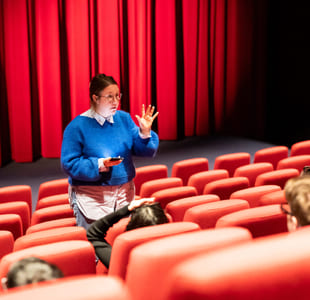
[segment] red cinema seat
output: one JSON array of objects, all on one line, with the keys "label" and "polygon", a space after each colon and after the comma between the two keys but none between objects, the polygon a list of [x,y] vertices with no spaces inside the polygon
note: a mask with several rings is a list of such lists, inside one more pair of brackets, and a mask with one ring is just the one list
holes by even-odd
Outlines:
[{"label": "red cinema seat", "polygon": [[22,221],[20,215],[16,214],[1,214],[0,217],[0,230],[8,231],[12,233],[14,240],[23,235],[23,230]]},{"label": "red cinema seat", "polygon": [[299,142],[293,144],[291,147],[290,156],[305,155],[310,155],[310,140],[307,140]]},{"label": "red cinema seat", "polygon": [[220,227],[239,226],[247,228],[252,234],[253,238],[285,232],[287,232],[287,219],[286,215],[282,212],[279,205],[265,205],[267,206],[256,207],[238,211],[224,216],[219,219],[216,224],[216,227]]},{"label": "red cinema seat", "polygon": [[249,180],[245,177],[233,177],[231,178],[227,178],[214,181],[207,184],[204,188],[203,194],[214,194],[219,196],[221,200],[228,199],[233,192],[244,189],[249,187]]},{"label": "red cinema seat", "polygon": [[31,225],[33,225],[48,221],[64,218],[70,218],[74,216],[73,211],[71,208],[69,204],[62,204],[64,205],[59,205],[43,208],[35,211],[32,216],[31,221]]},{"label": "red cinema seat", "polygon": [[28,185],[16,185],[14,186],[9,186],[0,188],[0,203],[14,202],[19,201],[26,202],[29,208],[30,216],[32,212],[32,194],[31,187]]},{"label": "red cinema seat", "polygon": [[151,196],[155,198],[155,201],[160,203],[162,208],[164,209],[168,203],[172,202],[172,201],[184,198],[196,196],[198,195],[197,191],[194,187],[190,186],[182,186],[180,187],[170,188],[161,190],[156,192]]},{"label": "red cinema seat", "polygon": [[68,178],[61,178],[63,179],[59,179],[47,181],[40,184],[38,194],[38,201],[42,198],[44,198],[50,196],[59,194],[63,194],[68,193],[68,186],[69,188]]},{"label": "red cinema seat", "polygon": [[44,222],[34,225],[31,226],[27,229],[26,234],[28,234],[40,231],[45,230],[62,227],[65,227],[76,226],[76,218],[74,217],[70,217],[72,218],[65,218],[49,221]]},{"label": "red cinema seat", "polygon": [[168,168],[167,166],[162,164],[157,164],[159,165],[152,165],[140,167],[136,168],[136,175],[134,179],[135,187],[136,191],[136,195],[140,195],[140,191],[141,185],[145,182],[152,180],[163,178],[167,178],[168,176]]},{"label": "red cinema seat", "polygon": [[36,206],[36,210],[40,210],[39,209],[57,205],[65,204],[69,204],[69,198],[68,193],[64,194],[60,194],[46,197],[39,199]]},{"label": "red cinema seat", "polygon": [[146,182],[141,185],[140,192],[140,197],[143,198],[147,197],[151,197],[152,194],[160,190],[169,188],[182,186],[182,180],[181,178],[173,177],[168,177],[170,178],[166,178],[151,180]]},{"label": "red cinema seat", "polygon": [[230,213],[249,208],[249,203],[245,200],[240,200],[234,199],[236,200],[223,200],[210,203],[204,204],[190,208],[185,212],[183,221],[192,222],[198,224],[202,230],[203,229],[214,228],[218,219],[223,216]]},{"label": "red cinema seat", "polygon": [[126,228],[130,219],[130,217],[128,217],[122,219],[116,223],[107,231],[106,238],[105,238],[107,242],[112,246],[117,236],[126,231]]},{"label": "red cinema seat", "polygon": [[0,278],[5,277],[12,263],[13,263],[27,257],[34,256],[54,264],[60,268],[65,276],[69,276],[85,274],[95,274],[96,272],[95,253],[92,244],[87,241],[65,241],[48,244],[32,247],[14,252],[5,255],[0,262]]},{"label": "red cinema seat", "polygon": [[190,159],[189,159],[178,161],[173,164],[171,173],[171,177],[178,177],[182,179],[183,183],[183,185],[187,185],[189,177],[194,174],[200,172],[204,171],[208,171],[209,167],[208,160],[207,158],[192,158]]},{"label": "red cinema seat", "polygon": [[28,299],[37,300],[55,300],[53,299],[62,300],[80,300],[84,299],[91,300],[131,300],[131,298],[126,287],[122,281],[116,278],[94,275],[79,276],[75,276],[57,279],[53,281],[43,282],[33,285],[28,285],[21,287],[11,289],[1,295],[1,299],[4,300]]},{"label": "red cinema seat", "polygon": [[0,262],[2,258],[2,257],[12,252],[13,252],[14,240],[13,234],[9,231],[4,230],[0,230],[0,246],[1,244],[0,251]]},{"label": "red cinema seat", "polygon": [[281,189],[279,186],[275,185],[267,185],[263,186],[251,187],[249,188],[237,191],[231,194],[230,199],[243,199],[249,202],[250,207],[255,207],[259,206],[259,201],[261,197],[265,194],[272,193],[270,192],[280,191]]},{"label": "red cinema seat", "polygon": [[232,299],[237,300],[260,299],[272,299],[276,300],[285,299],[308,299],[308,291],[310,283],[310,249],[309,232],[302,234],[283,234],[255,240],[249,243],[245,243],[210,253],[200,255],[186,261],[176,266],[167,280],[166,292],[164,299],[169,299],[186,300],[190,299],[201,300],[223,300]]},{"label": "red cinema seat", "polygon": [[133,230],[125,232],[117,237],[114,242],[111,257],[109,269],[109,275],[117,276],[125,280],[126,276],[127,267],[129,260],[130,253],[133,248],[145,242],[164,237],[178,234],[188,232],[200,230],[199,226],[196,224],[188,222],[176,222],[174,223],[170,223],[151,226],[140,228]]},{"label": "red cinema seat", "polygon": [[300,172],[296,169],[290,168],[291,169],[286,169],[276,170],[262,174],[257,177],[255,182],[255,186],[272,185],[277,185],[281,187],[283,189],[288,179],[299,176]]},{"label": "red cinema seat", "polygon": [[215,202],[220,200],[218,196],[216,195],[199,195],[197,196],[189,197],[177,200],[175,200],[167,204],[166,208],[166,212],[171,216],[174,222],[176,222],[183,221],[184,215],[187,210],[188,209],[195,206],[208,203]]},{"label": "red cinema seat", "polygon": [[278,191],[277,191],[265,194],[260,197],[259,202],[259,206],[269,205],[276,204],[287,204],[287,201],[285,197],[285,193],[284,190],[280,190]]},{"label": "red cinema seat", "polygon": [[259,150],[255,152],[254,157],[254,163],[256,163],[267,162],[272,164],[274,169],[278,168],[277,167],[278,162],[283,159],[288,157],[288,147],[284,146],[273,146],[275,147],[270,147],[262,149]]},{"label": "red cinema seat", "polygon": [[213,170],[220,169],[225,169],[229,172],[229,176],[232,177],[236,169],[241,166],[250,164],[250,160],[251,158],[249,153],[244,152],[240,152],[238,153],[233,153],[221,155],[216,157],[215,159],[214,166]]},{"label": "red cinema seat", "polygon": [[204,230],[182,234],[175,236],[164,238],[149,242],[139,246],[132,250],[126,278],[126,283],[134,300],[151,300],[164,299],[164,289],[172,269],[180,263],[199,254],[210,253],[214,251],[251,240],[251,233],[243,228],[222,228],[222,230],[216,229],[208,230]]},{"label": "red cinema seat", "polygon": [[277,169],[283,169],[294,168],[301,172],[304,166],[306,166],[310,165],[310,155],[297,155],[299,156],[294,156],[283,159],[278,162]]},{"label": "red cinema seat", "polygon": [[18,201],[14,202],[9,202],[0,204],[0,215],[5,214],[17,214],[21,217],[22,225],[22,230],[23,234],[25,234],[28,227],[29,227],[30,223],[30,214],[29,207],[27,203],[22,201]]},{"label": "red cinema seat", "polygon": [[255,185],[255,181],[257,177],[261,174],[272,171],[274,170],[273,165],[270,163],[252,163],[254,164],[245,165],[237,168],[234,173],[234,177],[244,177],[248,178],[249,182],[249,186],[251,187]]},{"label": "red cinema seat", "polygon": [[[116,223],[108,230],[105,238],[107,242],[112,246],[117,236],[126,231],[126,228],[130,219],[130,217],[129,217],[121,219],[119,222]],[[172,217],[168,214],[166,213],[169,222],[172,222]]]},{"label": "red cinema seat", "polygon": [[206,184],[213,181],[221,179],[228,178],[229,174],[227,170],[210,170],[208,171],[201,172],[193,174],[189,177],[187,185],[195,187],[198,193],[198,195],[202,195],[203,194],[203,190]]},{"label": "red cinema seat", "polygon": [[64,241],[71,240],[83,240],[87,241],[88,240],[86,236],[86,231],[83,227],[75,226],[74,227],[70,227],[56,228],[40,231],[33,233],[28,234],[21,237],[16,240],[14,244],[14,251],[25,249],[31,247],[47,244]]}]

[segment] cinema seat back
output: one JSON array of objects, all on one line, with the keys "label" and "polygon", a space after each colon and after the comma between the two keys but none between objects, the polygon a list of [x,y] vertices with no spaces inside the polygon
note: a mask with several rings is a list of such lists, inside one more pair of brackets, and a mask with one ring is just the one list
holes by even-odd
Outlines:
[{"label": "cinema seat back", "polygon": [[125,280],[126,276],[128,262],[130,253],[133,248],[139,245],[148,241],[168,236],[170,236],[182,233],[200,230],[200,228],[197,224],[189,222],[173,222],[175,223],[159,224],[161,225],[150,226],[128,231],[121,234],[115,239],[111,256],[109,271],[109,275],[117,276]]},{"label": "cinema seat back", "polygon": [[62,300],[80,300],[84,299],[91,300],[132,300],[124,283],[119,279],[106,276],[92,275],[85,275],[83,276],[74,276],[65,278],[61,278],[54,281],[42,282],[35,285],[31,285],[15,288],[9,290],[1,296],[1,300],[29,299],[36,300],[55,300],[53,299]]},{"label": "cinema seat back", "polygon": [[255,300],[262,299],[273,299],[277,300],[286,299],[301,299],[305,300],[309,298],[308,291],[310,283],[310,248],[309,231],[302,233],[283,234],[255,240],[249,243],[245,243],[211,253],[203,254],[183,262],[175,267],[171,272],[169,277],[166,281],[166,295],[161,299],[170,300],[186,300],[190,299],[201,300],[225,300],[229,299],[242,300],[251,299]]},{"label": "cinema seat back", "polygon": [[135,248],[131,252],[126,279],[126,283],[132,295],[133,299],[138,300],[145,300],[143,299],[153,300],[162,299],[164,293],[163,289],[171,271],[176,265],[190,258],[203,253],[210,253],[226,247],[251,240],[251,235],[248,230],[241,228],[227,228],[223,230],[214,229],[198,231],[171,236],[146,243]]},{"label": "cinema seat back", "polygon": [[5,277],[12,263],[24,258],[32,256],[40,258],[56,265],[61,269],[65,276],[69,276],[87,274],[96,274],[95,254],[93,246],[87,241],[65,241],[37,246],[21,250],[5,255],[0,262],[0,278]]}]

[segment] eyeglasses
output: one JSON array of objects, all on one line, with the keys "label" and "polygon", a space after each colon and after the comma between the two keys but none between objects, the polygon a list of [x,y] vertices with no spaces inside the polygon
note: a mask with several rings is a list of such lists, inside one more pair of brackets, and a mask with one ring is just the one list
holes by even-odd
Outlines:
[{"label": "eyeglasses", "polygon": [[118,94],[120,95],[107,95],[97,96],[100,98],[102,97],[106,99],[109,103],[113,103],[115,101],[113,100],[120,101],[121,97],[122,99],[122,94]]},{"label": "eyeglasses", "polygon": [[283,202],[280,206],[282,212],[288,215],[293,216],[292,212],[289,211],[285,208]]}]

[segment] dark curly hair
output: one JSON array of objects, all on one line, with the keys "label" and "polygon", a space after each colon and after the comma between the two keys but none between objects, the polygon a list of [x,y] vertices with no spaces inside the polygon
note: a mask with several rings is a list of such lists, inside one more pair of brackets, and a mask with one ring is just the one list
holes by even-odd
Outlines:
[{"label": "dark curly hair", "polygon": [[155,225],[167,223],[169,222],[167,217],[164,211],[161,207],[159,203],[156,203],[152,204],[146,204],[133,210],[130,221],[129,222],[126,228],[126,232],[127,231],[138,228]]}]

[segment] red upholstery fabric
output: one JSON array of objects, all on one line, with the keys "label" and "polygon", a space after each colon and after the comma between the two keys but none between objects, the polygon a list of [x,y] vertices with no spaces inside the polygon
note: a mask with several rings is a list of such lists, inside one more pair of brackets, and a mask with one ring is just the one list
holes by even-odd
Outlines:
[{"label": "red upholstery fabric", "polygon": [[65,227],[72,226],[76,226],[76,221],[75,217],[70,217],[72,218],[66,218],[49,221],[44,222],[34,225],[31,226],[27,229],[26,234],[28,234],[44,230],[46,230],[54,228]]},{"label": "red upholstery fabric", "polygon": [[30,213],[28,204],[25,202],[19,201],[15,201],[17,202],[12,202],[4,203],[0,204],[0,215],[3,214],[17,214],[21,217],[22,225],[22,231],[24,235],[26,231],[30,224]]},{"label": "red upholstery fabric", "polygon": [[136,175],[134,179],[135,187],[136,191],[136,195],[140,195],[140,191],[141,185],[145,182],[152,180],[163,178],[167,178],[168,176],[168,168],[167,166],[162,164],[157,164],[159,165],[152,165],[140,167],[136,168]]},{"label": "red upholstery fabric", "polygon": [[244,165],[250,164],[250,154],[245,152],[240,152],[238,153],[233,153],[221,155],[216,157],[215,160],[214,165],[214,169],[225,169],[229,172],[229,176],[232,177],[236,169],[241,166]]},{"label": "red upholstery fabric", "polygon": [[278,168],[277,167],[278,162],[283,159],[288,157],[288,147],[284,146],[273,146],[275,147],[270,147],[259,150],[254,154],[254,163],[267,162],[271,163],[272,164],[274,169]]},{"label": "red upholstery fabric", "polygon": [[234,199],[236,200],[223,200],[210,203],[204,204],[190,208],[185,212],[183,221],[193,222],[199,225],[201,229],[206,229],[215,227],[217,220],[221,217],[227,214],[244,209],[249,208],[249,203],[245,200],[240,200]]},{"label": "red upholstery fabric", "polygon": [[199,195],[203,195],[203,190],[206,184],[213,181],[221,179],[228,178],[229,174],[227,170],[211,170],[207,171],[201,172],[193,174],[189,177],[187,185],[192,186],[196,188]]},{"label": "red upholstery fabric", "polygon": [[126,228],[127,225],[130,219],[130,217],[129,217],[121,219],[119,222],[118,222],[113,225],[107,232],[106,239],[110,245],[114,245],[113,244],[117,236],[122,233],[125,232]]},{"label": "red upholstery fabric", "polygon": [[119,276],[123,279],[127,278],[126,277],[126,272],[130,254],[131,250],[135,247],[139,245],[148,241],[164,237],[192,231],[200,230],[199,226],[196,224],[188,222],[177,222],[171,223],[163,224],[141,228],[126,232],[118,236],[115,241],[113,246],[113,250],[111,256],[109,271],[109,275]]},{"label": "red upholstery fabric", "polygon": [[108,268],[99,260],[96,265],[96,274],[101,275],[107,275],[108,273]]},{"label": "red upholstery fabric", "polygon": [[310,140],[305,140],[307,141],[303,141],[295,143],[291,146],[290,156],[303,155],[309,155],[310,153]]},{"label": "red upholstery fabric", "polygon": [[42,198],[38,200],[36,206],[36,210],[52,206],[64,204],[68,204],[69,202],[69,198],[68,193],[64,193],[66,194],[61,194],[45,197]]},{"label": "red upholstery fabric", "polygon": [[0,262],[2,258],[2,257],[9,253],[10,253],[13,251],[14,239],[13,234],[9,231],[4,230],[0,230],[0,246],[1,244],[0,251]]},{"label": "red upholstery fabric", "polygon": [[21,259],[31,256],[35,256],[54,264],[60,268],[64,274],[64,276],[68,276],[84,274],[95,274],[96,270],[95,259],[95,254],[93,246],[87,241],[65,241],[43,245],[32,247],[11,253],[3,257],[0,263],[0,278],[5,277],[11,264]]},{"label": "red upholstery fabric", "polygon": [[13,235],[14,240],[23,235],[23,231],[22,220],[19,214],[1,214],[0,217],[0,230],[3,230],[11,232]]},{"label": "red upholstery fabric", "polygon": [[64,179],[59,179],[43,182],[44,183],[40,184],[38,194],[38,200],[40,200],[42,198],[58,194],[61,194],[68,193],[68,179],[66,178],[62,178]]},{"label": "red upholstery fabric", "polygon": [[121,281],[116,278],[94,275],[82,275],[80,276],[75,276],[58,279],[54,281],[44,282],[34,285],[30,285],[12,289],[2,295],[1,299],[8,300],[18,299],[47,300],[54,300],[57,296],[57,300],[76,300],[80,299],[95,300],[129,300],[131,299],[127,289]]},{"label": "red upholstery fabric", "polygon": [[71,208],[69,204],[62,204],[64,205],[59,205],[43,208],[35,211],[32,216],[31,221],[31,225],[33,225],[48,221],[64,218],[69,218],[75,216],[73,215],[73,211]]},{"label": "red upholstery fabric", "polygon": [[281,160],[278,162],[277,169],[281,169],[294,168],[301,172],[304,166],[309,165],[310,165],[310,155],[299,155],[297,156],[289,157]]},{"label": "red upholstery fabric", "polygon": [[218,196],[216,195],[199,195],[197,196],[189,197],[173,201],[168,203],[166,207],[166,212],[171,215],[172,218],[174,222],[183,221],[184,215],[187,209],[188,209],[195,206],[212,202],[215,202],[220,200]]},{"label": "red upholstery fabric", "polygon": [[228,199],[233,192],[244,189],[249,187],[249,180],[245,177],[232,177],[234,178],[229,178],[217,180],[212,182],[208,183],[204,188],[203,194],[215,194],[219,196],[221,200]]},{"label": "red upholstery fabric", "polygon": [[216,227],[220,227],[239,226],[247,228],[252,234],[253,238],[269,235],[278,233],[287,232],[287,218],[285,214],[283,214],[280,208],[280,205],[266,205],[266,206],[250,208],[229,214],[222,217],[216,222]]},{"label": "red upholstery fabric", "polygon": [[198,256],[179,265],[173,270],[167,284],[166,289],[167,293],[163,299],[176,300],[194,299],[197,300],[221,300],[234,299],[238,300],[255,299],[308,299],[308,290],[310,282],[310,251],[309,230],[306,232],[299,232],[288,234],[283,234],[266,238],[258,239],[250,243],[246,243],[212,253]]},{"label": "red upholstery fabric", "polygon": [[190,158],[192,159],[188,159],[175,162],[172,167],[171,174],[172,177],[178,177],[182,179],[183,183],[183,185],[187,185],[189,177],[194,174],[200,172],[204,171],[208,171],[209,167],[208,160],[207,158]]},{"label": "red upholstery fabric", "polygon": [[9,186],[0,188],[0,203],[2,203],[20,201],[26,202],[28,204],[29,208],[30,216],[32,212],[32,194],[31,187],[28,185],[17,185],[15,186]]},{"label": "red upholstery fabric", "polygon": [[191,186],[180,186],[182,187],[169,188],[158,191],[153,194],[152,193],[152,197],[155,197],[155,201],[160,203],[162,208],[164,209],[168,203],[172,202],[172,201],[188,197],[197,196],[198,194],[196,188],[195,188]]},{"label": "red upholstery fabric", "polygon": [[259,202],[259,206],[277,204],[279,204],[283,203],[283,204],[287,203],[287,201],[285,197],[285,193],[284,190],[280,190],[278,191],[277,191],[265,194],[260,197]]},{"label": "red upholstery fabric", "polygon": [[21,237],[16,240],[14,244],[14,251],[16,251],[31,247],[47,244],[64,241],[69,240],[83,240],[87,241],[86,231],[83,227],[73,226],[75,227],[70,227],[56,228],[40,231],[33,233],[28,234]]},{"label": "red upholstery fabric", "polygon": [[[125,232],[126,231],[126,227],[130,219],[130,217],[128,217],[122,219],[111,227],[107,232],[106,237],[107,242],[112,245],[114,244],[114,242],[118,235]],[[172,217],[169,215],[171,214],[166,213],[169,222],[172,222]]]},{"label": "red upholstery fabric", "polygon": [[270,163],[252,163],[254,164],[245,165],[237,168],[234,173],[234,177],[244,177],[248,178],[249,182],[249,186],[251,187],[255,185],[255,181],[258,175],[268,172],[273,171],[274,169],[272,164]]},{"label": "red upholstery fabric", "polygon": [[259,206],[259,201],[261,197],[265,194],[272,192],[281,190],[280,186],[274,185],[267,185],[263,186],[251,187],[249,188],[237,191],[231,194],[230,199],[243,199],[249,202],[250,207],[255,207]]},{"label": "red upholstery fabric", "polygon": [[140,189],[140,195],[142,198],[147,197],[149,197],[154,193],[160,190],[168,188],[177,187],[182,186],[182,179],[180,178],[175,177],[171,177],[169,178],[165,178],[148,181],[142,184],[142,185]]},{"label": "red upholstery fabric", "polygon": [[270,185],[277,185],[281,187],[283,189],[288,179],[299,176],[300,172],[296,169],[290,168],[291,169],[286,169],[276,170],[262,174],[257,177],[255,182],[255,186]]},{"label": "red upholstery fabric", "polygon": [[200,254],[212,252],[227,247],[251,240],[251,233],[243,228],[225,228],[220,229],[203,230],[160,239],[146,243],[133,249],[130,256],[130,260],[127,273],[126,283],[134,300],[152,300],[163,299],[165,284],[170,275],[171,270],[177,265],[185,260],[192,258]]}]

